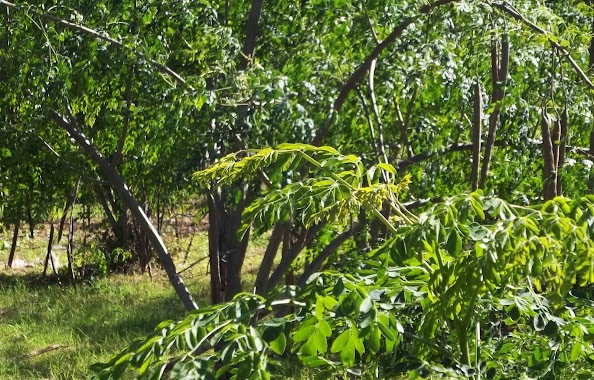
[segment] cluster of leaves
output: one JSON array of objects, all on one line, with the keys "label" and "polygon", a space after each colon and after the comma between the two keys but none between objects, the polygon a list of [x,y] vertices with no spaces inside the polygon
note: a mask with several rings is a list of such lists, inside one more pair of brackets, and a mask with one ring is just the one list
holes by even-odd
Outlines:
[{"label": "cluster of leaves", "polygon": [[[117,379],[129,369],[136,370],[141,378],[176,378],[187,376],[198,378],[268,378],[282,371],[282,365],[296,356],[306,367],[316,367],[321,379],[341,371],[382,378],[400,374],[421,375],[440,374],[446,377],[510,378],[528,371],[532,377],[549,378],[592,376],[585,364],[594,361],[594,351],[590,343],[594,334],[594,318],[591,313],[592,302],[586,297],[573,294],[594,281],[594,197],[589,196],[574,200],[558,197],[540,206],[518,206],[476,192],[447,199],[422,213],[408,224],[395,225],[392,237],[375,250],[359,256],[357,268],[351,273],[329,270],[314,274],[303,288],[287,287],[276,289],[266,297],[242,293],[230,302],[199,309],[178,322],[165,321],[148,337],[137,341],[107,363],[96,364],[93,368],[98,379]],[[357,166],[354,158],[344,157],[332,149],[297,145],[285,145],[274,149],[264,149],[242,159],[230,156],[196,177],[205,181],[235,181],[243,175],[256,173],[274,163],[289,167],[299,157],[310,163],[317,174],[322,168],[331,180],[325,187],[345,180],[339,175],[332,176],[321,162],[335,163]],[[316,187],[298,182],[299,191],[294,192],[292,183],[270,192],[284,191],[292,206],[310,194],[315,207],[323,209]],[[354,198],[359,191],[356,187],[344,187]],[[246,220],[251,221],[254,214],[246,210]],[[293,206],[299,213],[307,209]]]},{"label": "cluster of leaves", "polygon": [[[363,207],[379,217],[384,202],[388,202],[402,217],[408,219],[402,211],[406,212],[398,200],[398,196],[409,183],[409,175],[398,183],[395,169],[391,164],[381,163],[366,169],[359,157],[352,155],[343,155],[330,146],[316,147],[305,144],[282,144],[275,148],[266,148],[259,150],[248,150],[228,155],[210,167],[195,174],[194,178],[206,186],[213,185],[219,186],[231,185],[243,178],[266,176],[265,172],[268,168],[273,172],[302,174],[306,179],[287,183],[282,187],[268,189],[263,196],[255,200],[244,212],[244,222],[241,233],[247,230],[254,222],[259,229],[267,229],[279,222],[285,222],[296,218],[306,227],[322,222],[345,223]],[[306,174],[301,166],[301,164],[309,168]]]}]

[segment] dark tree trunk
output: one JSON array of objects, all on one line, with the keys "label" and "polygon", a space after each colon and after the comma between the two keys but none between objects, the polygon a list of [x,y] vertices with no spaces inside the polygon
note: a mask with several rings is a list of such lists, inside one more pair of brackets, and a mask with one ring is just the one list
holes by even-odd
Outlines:
[{"label": "dark tree trunk", "polygon": [[556,191],[557,187],[556,182],[556,168],[554,162],[554,152],[551,138],[550,129],[551,122],[543,105],[541,120],[541,130],[543,138],[543,157],[544,161],[543,170],[543,197],[545,201],[552,199],[556,196]]},{"label": "dark tree trunk", "polygon": [[363,224],[364,223],[358,222],[351,226],[348,230],[344,231],[331,242],[312,260],[310,264],[306,266],[303,273],[296,284],[300,287],[305,286],[309,277],[319,270],[324,262],[347,240],[362,230]]},{"label": "dark tree trunk", "polygon": [[46,276],[47,271],[49,262],[51,261],[52,267],[53,269],[53,273],[56,274],[56,271],[52,255],[52,247],[54,235],[54,231],[55,229],[53,223],[50,226],[50,231],[48,241],[47,251],[44,263],[43,276]]},{"label": "dark tree trunk", "polygon": [[32,208],[31,199],[29,198],[27,202],[26,211],[27,222],[29,227],[29,236],[32,240],[34,237],[34,229],[35,225],[33,216],[32,212]]},{"label": "dark tree trunk", "polygon": [[15,223],[10,253],[9,254],[7,265],[8,268],[12,268],[12,266],[16,250],[20,226],[20,220],[17,220]]},{"label": "dark tree trunk", "polygon": [[[74,210],[74,203],[70,212],[70,219],[68,231],[67,250],[67,264],[68,272],[73,285],[75,284],[76,278],[74,272],[73,242],[74,236],[74,218],[73,214]],[[78,181],[76,186],[78,190],[79,181]]]},{"label": "dark tree trunk", "polygon": [[483,188],[485,185],[491,162],[493,149],[495,145],[496,133],[500,123],[501,107],[500,103],[504,95],[504,87],[507,79],[509,60],[509,43],[507,34],[503,34],[501,42],[501,54],[499,55],[496,42],[494,41],[492,46],[491,53],[492,77],[492,92],[491,101],[494,108],[489,120],[489,129],[485,146],[485,150],[481,172],[479,187]]},{"label": "dark tree trunk", "polygon": [[273,230],[271,237],[263,257],[259,268],[254,286],[254,292],[257,294],[263,295],[266,288],[266,284],[274,263],[277,253],[286,231],[288,229],[288,225],[283,223],[278,223]]},{"label": "dark tree trunk", "polygon": [[560,196],[562,195],[562,175],[564,168],[566,147],[567,147],[568,116],[567,105],[562,112],[561,117],[560,123],[559,150],[559,155],[557,165],[557,195]]},{"label": "dark tree trunk", "polygon": [[197,306],[183,281],[176,271],[175,265],[164,243],[144,211],[140,206],[119,174],[89,141],[83,133],[79,130],[74,121],[68,121],[54,110],[51,113],[53,119],[63,128],[67,131],[70,135],[100,168],[104,175],[109,181],[111,185],[119,194],[122,200],[148,237],[152,246],[156,251],[160,262],[167,274],[171,284],[187,310],[195,310]]},{"label": "dark tree trunk", "polygon": [[[302,227],[302,228],[295,240],[288,238],[283,241],[283,254],[280,262],[273,272],[266,284],[266,292],[277,286],[285,275],[289,270],[291,265],[303,249],[308,246],[317,234],[322,228],[324,224],[318,224],[308,228]],[[290,230],[289,233],[293,233]]]},{"label": "dark tree trunk", "polygon": [[223,297],[224,291],[221,276],[220,265],[220,228],[219,230],[220,218],[216,200],[213,194],[207,194],[209,210],[209,227],[208,231],[209,245],[210,275],[211,289],[211,304],[217,304],[223,302]]},{"label": "dark tree trunk", "polygon": [[482,138],[482,119],[483,115],[481,86],[478,80],[474,87],[474,104],[472,144],[473,142],[471,180],[471,188],[473,192],[478,189],[479,180],[480,158]]},{"label": "dark tree trunk", "polygon": [[254,54],[258,32],[260,19],[264,0],[253,0],[247,22],[246,36],[242,50],[242,54],[239,65],[240,70],[246,69]]}]

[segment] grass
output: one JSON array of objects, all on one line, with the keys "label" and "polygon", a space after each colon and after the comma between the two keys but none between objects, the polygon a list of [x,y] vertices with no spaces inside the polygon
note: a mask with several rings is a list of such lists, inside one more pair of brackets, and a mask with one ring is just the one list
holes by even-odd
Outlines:
[{"label": "grass", "polygon": [[[20,236],[15,259],[20,259],[33,266],[19,269],[4,269],[10,248],[11,231],[0,234],[0,332],[0,379],[77,379],[90,377],[89,365],[109,359],[136,337],[146,335],[163,320],[182,318],[185,313],[181,304],[167,281],[166,275],[157,268],[153,268],[152,279],[148,274],[112,275],[80,283],[76,286],[66,285],[41,277],[42,263],[45,256],[49,227],[45,225],[38,228],[34,239]],[[176,236],[170,228],[164,237],[180,271],[198,261],[200,262],[182,273],[184,280],[200,305],[208,304],[209,294],[208,260],[203,259],[207,253],[207,239],[205,231],[192,230]],[[244,266],[244,289],[249,290],[253,284],[267,239],[266,235],[251,242]],[[53,250],[62,266],[66,264],[64,237],[61,243],[55,245]],[[75,243],[81,249],[83,236],[77,236]],[[195,238],[187,251],[192,234]]]}]

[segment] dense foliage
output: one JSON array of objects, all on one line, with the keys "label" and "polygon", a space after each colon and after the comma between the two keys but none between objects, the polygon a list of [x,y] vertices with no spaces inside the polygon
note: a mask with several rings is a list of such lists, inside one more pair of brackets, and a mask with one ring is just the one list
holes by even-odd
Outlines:
[{"label": "dense foliage", "polygon": [[[190,314],[184,321],[162,323],[151,337],[130,347],[110,362],[93,367],[100,378],[117,377],[130,367],[146,375],[267,377],[297,355],[305,365],[326,372],[382,377],[403,374],[513,378],[528,371],[531,377],[592,377],[590,284],[594,278],[591,241],[594,138],[592,106],[594,55],[594,10],[590,1],[355,0],[250,1],[37,1],[14,3],[0,0],[0,223],[14,232],[9,265],[23,224],[60,223],[60,235],[65,221],[100,214],[106,232],[93,247],[95,264],[107,272],[110,257],[131,257],[142,269],[149,268],[152,249]],[[198,310],[159,235],[165,217],[195,199],[201,215],[208,215],[209,257],[212,307]],[[250,236],[273,230],[251,294],[244,294],[241,272]],[[75,260],[69,243],[69,267],[89,264]]]},{"label": "dense foliage", "polygon": [[[356,248],[342,253],[350,258],[348,274],[341,265],[309,277],[304,287],[281,287],[264,297],[243,293],[230,302],[196,310],[181,322],[164,321],[148,338],[138,340],[108,363],[93,366],[99,379],[117,378],[131,367],[143,378],[219,378],[228,372],[233,379],[264,378],[282,375],[282,367],[291,355],[297,355],[305,366],[318,367],[320,379],[341,371],[377,378],[408,374],[454,377],[518,378],[526,372],[537,378],[587,378],[592,376],[594,318],[591,314],[592,303],[584,286],[594,282],[594,198],[590,196],[573,201],[558,197],[540,206],[515,206],[497,198],[485,197],[480,192],[449,198],[395,229],[391,237],[371,252],[362,255]],[[351,215],[360,215],[360,206],[373,215],[382,201],[394,202],[400,190],[379,192],[377,169],[394,172],[387,164],[364,171],[355,157],[342,156],[332,149],[284,144],[277,149],[264,149],[238,161],[235,155],[224,158],[219,164],[199,174],[201,178],[216,175],[224,182],[276,163],[289,168],[298,156],[315,165],[311,179],[272,191],[246,211],[246,223],[268,224],[268,214],[280,221],[289,214],[303,218],[306,224],[328,219],[348,224]],[[368,185],[363,185],[362,176],[367,177]]]}]

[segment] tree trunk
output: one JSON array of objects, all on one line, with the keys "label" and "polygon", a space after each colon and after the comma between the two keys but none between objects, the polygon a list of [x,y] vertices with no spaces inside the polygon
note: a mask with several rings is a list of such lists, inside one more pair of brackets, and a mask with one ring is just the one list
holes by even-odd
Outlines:
[{"label": "tree trunk", "polygon": [[195,310],[197,306],[183,281],[176,271],[175,265],[164,243],[144,211],[140,206],[119,174],[99,152],[96,148],[77,127],[74,121],[69,121],[52,109],[51,114],[52,118],[63,128],[67,131],[70,135],[100,168],[104,175],[109,181],[111,186],[116,189],[123,201],[148,237],[152,246],[156,251],[160,262],[167,274],[171,284],[187,310]]},{"label": "tree trunk", "polygon": [[310,264],[306,266],[303,273],[296,284],[300,287],[305,286],[309,277],[319,270],[324,262],[347,240],[362,230],[363,223],[357,222],[348,229],[349,230],[344,231],[331,242],[312,260]]},{"label": "tree trunk", "polygon": [[279,223],[275,225],[260,265],[254,286],[254,293],[261,295],[263,295],[266,288],[266,283],[270,274],[272,267],[285,233],[288,228],[288,225],[283,223]]},{"label": "tree trunk", "polygon": [[242,50],[242,54],[240,58],[239,69],[241,70],[245,70],[252,59],[254,54],[258,32],[260,19],[264,0],[253,0],[247,22],[246,36]]},{"label": "tree trunk", "polygon": [[14,259],[18,238],[19,231],[20,227],[20,220],[17,220],[15,223],[12,241],[10,253],[8,259],[7,266],[8,268],[12,268],[12,264]]},{"label": "tree trunk", "polygon": [[543,197],[545,201],[552,199],[556,196],[556,191],[557,187],[556,182],[556,168],[554,162],[554,153],[550,132],[550,128],[551,122],[543,105],[541,120],[541,129],[543,140],[543,158],[544,162],[543,169]]},{"label": "tree trunk", "polygon": [[493,42],[491,52],[492,78],[492,95],[491,100],[494,107],[493,111],[489,119],[489,127],[480,179],[479,186],[482,189],[485,185],[492,157],[492,152],[495,145],[496,133],[500,123],[501,105],[500,103],[503,98],[504,92],[504,87],[507,79],[509,60],[509,43],[507,34],[503,34],[501,42],[501,55],[499,56],[496,41]]},{"label": "tree trunk", "polygon": [[283,245],[283,255],[280,263],[275,269],[266,284],[266,292],[270,290],[279,284],[283,277],[288,271],[291,265],[303,249],[308,246],[317,234],[322,228],[324,224],[323,223],[317,224],[308,228],[303,227],[296,240],[294,241],[289,238],[284,240]]},{"label": "tree trunk", "polygon": [[480,83],[478,80],[474,87],[474,102],[473,125],[473,133],[472,135],[473,143],[471,179],[471,188],[473,192],[478,189],[479,179],[480,158],[482,138],[481,136],[482,132],[482,119],[483,115],[481,87]]},{"label": "tree trunk", "polygon": [[[74,203],[70,212],[70,221],[68,230],[67,251],[67,267],[70,278],[72,284],[76,284],[76,278],[74,272],[74,264],[73,249],[74,227],[74,219],[73,215],[74,207]],[[76,186],[78,191],[79,179]]]},{"label": "tree trunk", "polygon": [[47,271],[49,262],[51,261],[52,266],[54,274],[56,274],[55,266],[53,261],[52,254],[52,248],[54,233],[55,228],[54,227],[53,222],[50,226],[50,231],[48,241],[47,251],[44,263],[43,276],[46,276]]},{"label": "tree trunk", "polygon": [[209,210],[209,226],[208,233],[209,245],[210,273],[211,295],[211,304],[217,304],[223,302],[223,297],[224,291],[221,276],[220,265],[220,230],[219,228],[220,218],[217,205],[215,198],[212,194],[207,194]]},{"label": "tree trunk", "polygon": [[559,155],[557,165],[557,195],[560,196],[562,195],[562,176],[565,160],[565,155],[567,144],[568,117],[567,104],[561,114],[560,126],[559,147]]}]

